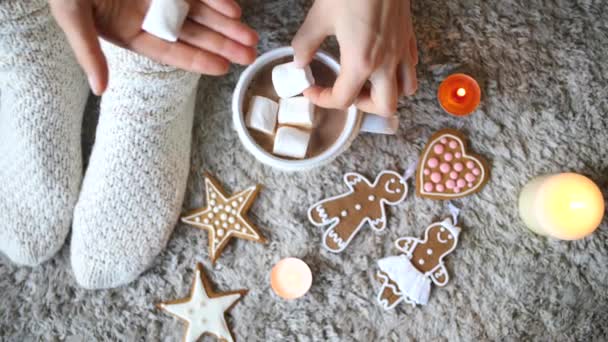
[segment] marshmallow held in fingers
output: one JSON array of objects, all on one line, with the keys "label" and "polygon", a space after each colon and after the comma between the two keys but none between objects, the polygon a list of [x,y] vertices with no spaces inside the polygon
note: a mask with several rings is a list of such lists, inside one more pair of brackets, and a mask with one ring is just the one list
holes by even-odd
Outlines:
[{"label": "marshmallow held in fingers", "polygon": [[303,127],[308,129],[312,128],[314,120],[314,114],[315,106],[308,98],[301,96],[298,97],[288,98],[280,100],[279,105],[278,122],[282,125],[287,125]]},{"label": "marshmallow held in fingers", "polygon": [[272,80],[276,93],[282,98],[287,98],[295,96],[302,93],[306,89],[307,89],[316,83],[309,65],[302,68],[296,66],[295,62],[288,62],[290,63],[281,64],[274,67],[272,71]]},{"label": "marshmallow held in fingers", "polygon": [[253,96],[250,101],[249,109],[246,116],[246,126],[250,128],[270,135],[274,134],[277,118],[277,113],[279,106],[277,103],[272,100],[262,96]]},{"label": "marshmallow held in fingers", "polygon": [[367,113],[364,117],[361,126],[361,130],[365,132],[371,133],[391,135],[395,135],[399,128],[399,119],[397,115],[393,115],[388,117],[377,115]]},{"label": "marshmallow held in fingers", "polygon": [[173,42],[177,41],[182,27],[189,10],[189,4],[183,0],[152,0],[143,22],[142,29],[150,34],[167,41]]},{"label": "marshmallow held in fingers", "polygon": [[305,158],[311,136],[310,132],[287,126],[278,128],[275,138],[273,152],[276,155],[300,159]]}]

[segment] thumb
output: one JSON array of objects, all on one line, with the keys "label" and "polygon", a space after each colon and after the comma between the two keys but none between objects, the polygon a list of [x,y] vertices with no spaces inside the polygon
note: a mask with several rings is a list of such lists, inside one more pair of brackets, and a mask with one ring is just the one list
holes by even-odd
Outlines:
[{"label": "thumb", "polygon": [[50,4],[52,12],[58,24],[64,32],[68,41],[72,48],[78,62],[83,69],[87,76],[90,87],[94,94],[100,95],[105,91],[108,81],[108,69],[105,57],[101,49],[96,28],[94,22],[92,2],[87,0],[79,1],[51,0]]},{"label": "thumb", "polygon": [[304,22],[293,39],[291,44],[294,50],[294,59],[297,66],[303,67],[309,64],[312,60],[316,52],[325,39],[328,35],[322,17],[316,14],[317,10],[313,5]]}]

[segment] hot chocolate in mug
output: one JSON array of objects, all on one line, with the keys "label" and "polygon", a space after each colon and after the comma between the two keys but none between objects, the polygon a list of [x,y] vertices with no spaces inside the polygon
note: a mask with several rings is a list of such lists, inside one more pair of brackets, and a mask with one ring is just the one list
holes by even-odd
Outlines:
[{"label": "hot chocolate in mug", "polygon": [[[262,95],[278,102],[278,97],[274,91],[271,79],[271,72],[273,67],[278,64],[289,62],[293,60],[293,49],[289,47],[283,47],[265,53],[243,71],[235,88],[232,101],[233,122],[239,138],[245,147],[256,159],[265,164],[284,171],[303,171],[329,163],[347,149],[360,132],[384,134],[395,134],[398,128],[398,118],[394,116],[389,118],[360,112],[354,105],[345,110],[329,109],[317,107],[315,114],[315,127],[312,133],[306,159],[292,159],[280,157],[272,154],[272,138],[246,128],[245,115],[249,99],[254,95]],[[317,84],[324,86],[331,86],[340,70],[340,66],[336,59],[322,51],[318,51],[310,65]]]}]

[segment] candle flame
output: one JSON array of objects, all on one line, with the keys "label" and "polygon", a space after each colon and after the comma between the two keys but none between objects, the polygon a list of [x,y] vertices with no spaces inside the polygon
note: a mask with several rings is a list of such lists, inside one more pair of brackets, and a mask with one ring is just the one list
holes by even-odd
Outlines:
[{"label": "candle flame", "polygon": [[466,89],[462,88],[458,88],[456,92],[457,96],[462,97],[464,97],[466,94]]}]

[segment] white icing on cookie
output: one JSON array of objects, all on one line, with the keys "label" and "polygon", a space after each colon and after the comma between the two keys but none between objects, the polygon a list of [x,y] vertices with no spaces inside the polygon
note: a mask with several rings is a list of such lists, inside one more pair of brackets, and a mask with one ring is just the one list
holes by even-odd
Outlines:
[{"label": "white icing on cookie", "polygon": [[[243,238],[260,242],[264,241],[257,231],[244,217],[246,211],[245,208],[253,199],[257,191],[257,186],[253,186],[229,198],[223,194],[223,191],[210,180],[208,175],[205,179],[208,206],[190,215],[183,217],[182,221],[196,227],[204,229],[209,232],[209,254],[212,260],[215,261],[220,251],[225,245],[231,237]],[[206,217],[209,219],[201,221],[200,217]]]},{"label": "white icing on cookie", "polygon": [[162,304],[159,305],[162,309],[187,322],[186,334],[184,340],[188,342],[195,342],[205,333],[213,334],[219,338],[229,342],[233,342],[233,338],[225,319],[225,312],[237,301],[243,296],[239,293],[228,294],[214,298],[210,298],[203,285],[200,273],[198,269],[195,273],[195,281],[190,298],[186,301],[182,303]]},{"label": "white icing on cookie", "polygon": [[[309,221],[316,226],[329,226],[325,231],[323,238],[323,246],[328,250],[335,253],[342,252],[362,227],[368,222],[375,231],[380,231],[385,228],[386,218],[386,205],[397,205],[406,199],[408,187],[406,182],[401,175],[393,171],[385,170],[378,174],[373,184],[357,173],[350,172],[345,174],[343,179],[349,190],[348,192],[322,200],[309,208],[308,213]],[[394,177],[393,184],[399,184],[403,191],[393,191],[392,194],[399,193],[398,199],[393,202],[389,202],[386,198],[377,198],[374,194],[370,194],[361,201],[358,201],[354,206],[355,211],[365,211],[370,202],[378,201],[376,204],[380,206],[380,218],[374,218],[367,216],[363,216],[361,220],[348,237],[341,238],[334,229],[339,225],[344,216],[342,214],[345,210],[348,217],[359,214],[348,210],[351,206],[346,207],[334,214],[334,217],[330,217],[323,206],[326,203],[344,198],[352,195],[356,192],[353,184],[364,183],[371,189],[376,188],[383,191],[383,185],[378,184],[383,176],[387,175]],[[330,247],[327,243],[327,238],[334,242],[338,248]]]}]

